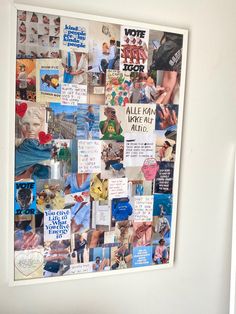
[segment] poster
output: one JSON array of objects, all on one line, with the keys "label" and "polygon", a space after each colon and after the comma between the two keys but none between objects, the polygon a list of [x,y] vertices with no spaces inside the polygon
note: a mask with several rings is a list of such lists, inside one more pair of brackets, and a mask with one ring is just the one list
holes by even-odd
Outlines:
[{"label": "poster", "polygon": [[15,215],[34,215],[36,212],[36,187],[35,182],[31,181],[29,182],[16,182],[15,185]]},{"label": "poster", "polygon": [[36,61],[36,73],[37,77],[36,86],[36,98],[37,102],[60,101],[61,93],[60,65],[60,61],[57,59],[48,59],[50,60],[42,59],[43,60],[39,59]]},{"label": "poster", "polygon": [[148,29],[145,29],[128,26],[121,26],[121,52],[120,67],[122,71],[141,72],[147,72],[148,49],[149,31]]},{"label": "poster", "polygon": [[15,219],[11,223],[14,240],[14,281],[24,281],[33,282],[37,280],[80,276],[133,269],[157,269],[172,266],[174,257],[174,241],[176,225],[177,186],[183,110],[183,96],[186,47],[184,39],[185,31],[167,28],[151,25],[133,26],[133,21],[121,24],[118,20],[111,23],[109,19],[98,17],[91,18],[75,13],[70,17],[42,13],[24,10],[17,10],[17,26],[15,76],[15,103],[9,105],[15,106],[15,151],[14,188],[14,206],[10,209]]}]

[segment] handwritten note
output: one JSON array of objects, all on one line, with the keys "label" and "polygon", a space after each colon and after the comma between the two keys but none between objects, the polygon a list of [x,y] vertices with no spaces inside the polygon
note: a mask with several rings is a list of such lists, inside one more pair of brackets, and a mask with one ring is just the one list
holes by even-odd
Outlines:
[{"label": "handwritten note", "polygon": [[142,166],[146,158],[154,158],[155,156],[155,135],[151,133],[145,133],[141,134],[133,133],[126,133],[125,136],[124,160],[124,165],[127,167]]},{"label": "handwritten note", "polygon": [[64,240],[70,238],[70,210],[68,209],[63,209],[59,210],[45,210],[44,215],[44,241]]},{"label": "handwritten note", "polygon": [[87,103],[87,87],[86,85],[70,84],[62,83],[61,88],[61,104],[64,105],[77,105],[81,103]]},{"label": "handwritten note", "polygon": [[78,172],[81,173],[100,173],[101,171],[101,141],[97,140],[79,140],[78,143]]},{"label": "handwritten note", "polygon": [[153,132],[155,128],[156,104],[126,104],[125,112],[126,114],[125,128],[126,132]]},{"label": "handwritten note", "polygon": [[146,196],[135,196],[134,199],[134,207],[133,218],[135,222],[150,222],[152,221],[153,211],[153,197],[152,195]]},{"label": "handwritten note", "polygon": [[113,178],[108,180],[108,196],[110,200],[114,198],[118,198],[127,197],[128,195],[128,178]]}]

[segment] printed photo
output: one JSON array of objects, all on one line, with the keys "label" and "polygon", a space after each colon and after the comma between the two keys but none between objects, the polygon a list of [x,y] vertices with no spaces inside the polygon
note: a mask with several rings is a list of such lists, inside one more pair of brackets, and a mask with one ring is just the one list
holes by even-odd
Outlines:
[{"label": "printed photo", "polygon": [[28,12],[19,10],[17,13],[17,58],[59,58],[59,44],[60,22],[60,17],[47,14],[43,14],[32,12]]},{"label": "printed photo", "polygon": [[[168,131],[164,131],[160,130],[156,132],[157,136],[156,137],[156,160],[159,161],[174,161],[175,159],[175,154],[176,144],[175,140],[171,139],[173,138],[173,135],[169,137]],[[167,134],[167,138],[166,136]]]},{"label": "printed photo", "polygon": [[105,90],[106,78],[106,74],[101,72],[97,73],[93,72],[89,72],[88,75],[88,84],[89,104],[93,104],[104,105],[105,103]]},{"label": "printed photo", "polygon": [[53,140],[52,142],[51,157],[50,163],[51,169],[51,177],[52,179],[63,180],[69,173],[73,173],[75,171],[72,169],[76,169],[75,172],[77,172],[76,166],[77,160],[77,144],[75,139],[75,141],[69,140]]},{"label": "printed photo", "polygon": [[107,200],[108,196],[108,181],[107,179],[103,179],[101,178],[101,174],[92,174],[90,185],[90,196],[92,201],[103,201]]},{"label": "printed photo", "polygon": [[42,223],[43,225],[43,216],[41,215],[15,215],[14,236],[14,247],[15,251],[29,250],[34,249],[40,249],[42,248],[44,243],[43,230]]},{"label": "printed photo", "polygon": [[106,73],[106,69],[114,69],[119,70],[120,41],[120,26],[115,24],[111,24],[98,22],[94,21],[90,21],[89,26],[89,68],[88,68],[90,72],[101,73],[99,72]]},{"label": "printed photo", "polygon": [[36,100],[36,77],[35,60],[31,59],[19,59],[21,60],[16,60],[16,99],[27,100],[35,102]]},{"label": "printed photo", "polygon": [[107,248],[97,247],[89,250],[89,260],[92,261],[93,261],[93,271],[96,272],[105,271],[110,270],[110,248]]},{"label": "printed photo", "polygon": [[117,239],[117,243],[118,242],[122,244],[128,244],[132,243],[133,235],[133,224],[131,220],[124,220],[122,221],[117,221],[115,225],[115,239]]},{"label": "printed photo", "polygon": [[71,264],[71,241],[69,240],[55,240],[53,241],[46,241],[44,244],[44,265],[43,276],[46,277],[52,277],[61,276],[65,274],[69,269]]},{"label": "printed photo", "polygon": [[130,268],[132,264],[132,255],[131,246],[125,243],[120,245],[116,247],[111,247],[111,270],[115,270],[124,269]]},{"label": "printed photo", "polygon": [[75,106],[64,106],[59,103],[50,103],[49,107],[47,109],[47,113],[48,131],[52,136],[52,138],[57,139],[75,139],[77,134],[77,107]]},{"label": "printed photo", "polygon": [[88,244],[87,239],[88,234],[85,232],[86,233],[78,234],[74,234],[73,233],[71,242],[72,244],[72,249],[71,260],[72,264],[75,264],[80,263],[80,264],[89,262],[89,250],[87,244]]},{"label": "printed photo", "polygon": [[124,177],[125,175],[125,169],[123,164],[124,144],[119,142],[113,141],[102,141],[101,154],[101,178],[106,179],[114,177]]},{"label": "printed photo", "polygon": [[183,35],[172,33],[155,31],[151,30],[149,37],[149,63],[148,70],[150,74],[156,82],[157,85],[161,87],[163,91],[162,96],[158,101],[158,103],[169,104],[179,104],[179,91],[181,70],[182,56]]},{"label": "printed photo", "polygon": [[130,91],[130,87],[131,83],[130,78],[130,74],[126,72],[121,72],[117,70],[107,70],[106,73],[106,100],[105,104],[107,105],[114,106],[125,106],[125,104],[131,102],[129,101]]},{"label": "printed photo", "polygon": [[91,140],[93,139],[98,140],[100,136],[99,129],[99,124],[100,106],[98,105],[92,105],[82,104],[78,106],[77,127],[77,138],[80,139]]},{"label": "printed photo", "polygon": [[69,51],[62,51],[62,61],[61,59],[63,70],[62,74],[63,78],[63,83],[72,84],[76,84],[85,85],[87,82],[88,57],[85,53],[77,51],[71,50],[67,50]]},{"label": "printed photo", "polygon": [[123,142],[124,140],[123,130],[122,125],[124,128],[125,120],[125,112],[124,107],[120,107],[100,106],[100,121],[99,126],[101,134],[101,135],[100,139],[105,140],[114,140],[118,142]]},{"label": "printed photo", "polygon": [[178,120],[178,105],[169,105],[171,104],[166,105],[162,105],[158,104],[156,108],[156,116],[155,129],[158,130],[166,130],[174,132],[175,131],[176,132]]},{"label": "printed photo", "polygon": [[36,179],[38,178],[45,179],[50,177],[50,165],[49,167],[50,153],[52,147],[50,134],[47,134],[46,113],[45,105],[29,102],[16,102],[16,125],[15,132],[16,130],[15,165],[15,179],[16,181],[24,179]]},{"label": "printed photo", "polygon": [[61,180],[50,179],[48,180],[37,180],[37,210],[44,214],[44,210],[55,209],[63,209],[65,206],[65,201],[63,187],[63,181]]},{"label": "printed photo", "polygon": [[133,245],[134,247],[141,246],[147,246],[151,245],[152,233],[152,222],[133,222]]},{"label": "printed photo", "polygon": [[78,200],[78,202],[70,209],[71,213],[71,233],[77,233],[81,234],[89,230],[90,224],[91,204],[88,198],[86,198],[82,200]]},{"label": "printed photo", "polygon": [[155,244],[159,244],[159,240],[161,239],[165,239],[167,245],[171,244],[170,243],[171,228],[172,210],[172,194],[154,194],[153,220],[153,226],[152,243]]}]

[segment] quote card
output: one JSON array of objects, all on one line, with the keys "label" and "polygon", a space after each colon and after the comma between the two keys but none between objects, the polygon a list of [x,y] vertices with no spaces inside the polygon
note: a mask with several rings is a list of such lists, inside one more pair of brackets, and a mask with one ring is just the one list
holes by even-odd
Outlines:
[{"label": "quote card", "polygon": [[101,141],[97,140],[79,140],[78,143],[78,173],[100,173],[101,171]]},{"label": "quote card", "polygon": [[44,213],[44,241],[48,241],[61,240],[70,239],[70,227],[71,213],[69,209],[62,209],[58,210],[45,210]]},{"label": "quote card", "polygon": [[62,83],[61,86],[61,105],[77,105],[81,103],[87,103],[87,85],[71,84]]},{"label": "quote card", "polygon": [[114,198],[118,198],[127,197],[128,195],[128,178],[111,178],[113,179],[108,179],[108,195],[110,200]]},{"label": "quote card", "polygon": [[152,246],[142,246],[138,247],[134,247],[133,250],[133,255],[132,266],[135,267],[141,267],[148,266],[152,265]]},{"label": "quote card", "polygon": [[174,166],[174,162],[158,162],[159,168],[159,170],[156,177],[155,184],[155,193],[159,193],[172,194],[173,186]]},{"label": "quote card", "polygon": [[125,131],[128,132],[152,132],[156,129],[155,128],[156,104],[126,104],[125,109]]},{"label": "quote card", "polygon": [[153,217],[153,195],[149,195],[147,196],[135,196],[134,199],[134,205],[133,218],[135,222],[151,222]]},{"label": "quote card", "polygon": [[142,166],[146,158],[154,158],[155,156],[155,135],[152,133],[142,133],[144,134],[136,133],[126,133],[125,136],[124,158],[124,165],[127,167],[131,167]]},{"label": "quote card", "polygon": [[61,17],[61,22],[60,43],[60,49],[65,50],[69,50],[70,48],[76,51],[84,52],[88,52],[88,24],[86,21],[82,21],[78,19],[68,18]]},{"label": "quote card", "polygon": [[128,26],[121,26],[121,38],[120,61],[120,67],[121,71],[142,72],[147,72],[148,50],[149,34],[149,30],[147,29],[140,28]]}]

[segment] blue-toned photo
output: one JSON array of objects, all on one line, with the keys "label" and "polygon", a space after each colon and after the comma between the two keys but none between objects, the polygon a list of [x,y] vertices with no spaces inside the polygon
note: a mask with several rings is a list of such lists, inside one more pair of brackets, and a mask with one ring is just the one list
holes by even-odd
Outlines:
[{"label": "blue-toned photo", "polygon": [[49,109],[48,107],[47,110],[47,114],[48,132],[53,135],[51,136],[55,139],[72,139],[76,138],[77,116],[77,107],[75,106],[62,105],[59,103],[50,103]]},{"label": "blue-toned photo", "polygon": [[43,92],[53,94],[60,94],[61,92],[61,86],[59,83],[59,70],[57,69],[40,69],[40,92]]},{"label": "blue-toned photo", "polygon": [[82,104],[78,106],[77,127],[77,138],[80,139],[90,140],[93,139],[98,140],[99,138],[99,114],[100,106],[98,105],[92,105]]},{"label": "blue-toned photo", "polygon": [[160,239],[165,239],[166,243],[166,245],[169,245],[170,241],[171,229],[172,207],[172,194],[154,194],[153,222],[153,226],[154,228],[152,238],[152,242],[158,244]]}]

